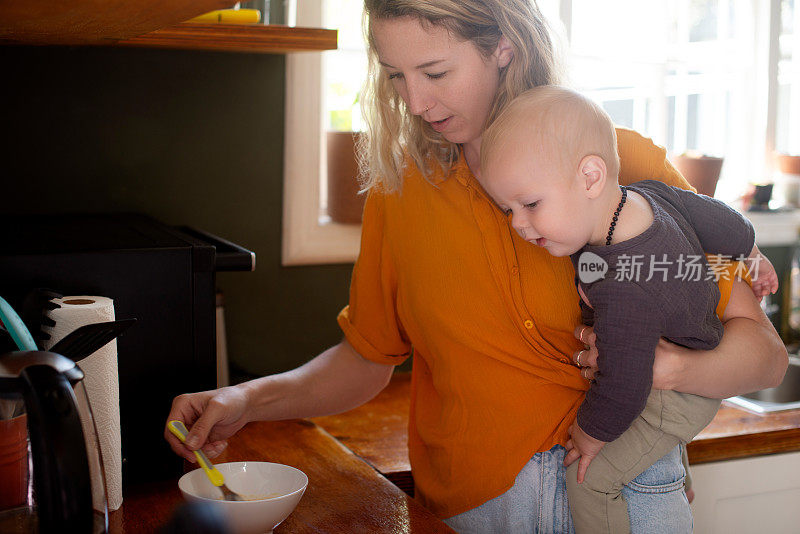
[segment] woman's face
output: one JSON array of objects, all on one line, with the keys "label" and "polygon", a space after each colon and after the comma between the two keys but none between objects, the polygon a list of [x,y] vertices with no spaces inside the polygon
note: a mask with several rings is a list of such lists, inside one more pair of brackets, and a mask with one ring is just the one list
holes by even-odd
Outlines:
[{"label": "woman's face", "polygon": [[412,114],[420,116],[449,141],[456,143],[473,143],[479,140],[499,86],[499,70],[510,62],[512,53],[502,40],[496,52],[485,58],[471,42],[458,39],[441,26],[423,25],[414,17],[372,20],[371,28],[378,56],[384,71]]}]

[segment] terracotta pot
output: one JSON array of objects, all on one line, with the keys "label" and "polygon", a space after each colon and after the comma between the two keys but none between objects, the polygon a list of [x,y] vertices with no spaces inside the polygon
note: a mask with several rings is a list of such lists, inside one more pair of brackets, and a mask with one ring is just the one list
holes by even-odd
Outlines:
[{"label": "terracotta pot", "polygon": [[358,166],[355,150],[355,146],[360,134],[351,132],[332,132],[327,132],[327,211],[332,221],[345,224],[360,224],[366,195],[359,195]]},{"label": "terracotta pot", "polygon": [[800,207],[800,156],[791,155],[777,152],[774,155],[775,164],[780,174],[776,179],[783,193],[785,203],[789,206],[796,207]]},{"label": "terracotta pot", "polygon": [[774,157],[777,164],[778,170],[782,173],[792,175],[800,175],[800,156],[780,153],[776,153]]},{"label": "terracotta pot", "polygon": [[698,193],[712,197],[714,196],[717,183],[719,179],[723,162],[723,158],[685,153],[673,158],[673,162],[675,166],[692,186],[696,188]]},{"label": "terracotta pot", "polygon": [[0,510],[11,508],[22,505],[26,502],[28,482],[28,451],[27,414],[8,420],[0,420],[0,482]]}]

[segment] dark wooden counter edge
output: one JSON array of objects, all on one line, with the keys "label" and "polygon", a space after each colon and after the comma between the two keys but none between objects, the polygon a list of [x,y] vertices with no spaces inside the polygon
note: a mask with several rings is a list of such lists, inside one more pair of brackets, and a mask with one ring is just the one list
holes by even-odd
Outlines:
[{"label": "dark wooden counter edge", "polygon": [[694,441],[687,446],[690,461],[691,465],[741,458],[745,458],[763,455],[794,452],[800,451],[800,430],[796,429],[785,430],[704,440]]},{"label": "dark wooden counter edge", "polygon": [[800,410],[793,410],[768,414],[754,414],[728,403],[724,402],[713,422],[697,436],[687,447],[691,464],[697,464],[756,456],[800,451]]}]

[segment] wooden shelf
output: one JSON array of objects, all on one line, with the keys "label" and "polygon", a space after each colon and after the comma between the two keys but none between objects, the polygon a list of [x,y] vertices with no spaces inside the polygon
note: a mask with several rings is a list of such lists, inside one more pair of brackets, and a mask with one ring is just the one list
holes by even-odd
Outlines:
[{"label": "wooden shelf", "polygon": [[54,2],[50,0],[5,0],[0,3],[0,42],[9,44],[56,45],[112,44],[116,41],[131,38],[179,23],[209,11],[232,7],[232,0],[172,0],[168,2],[161,0],[73,0],[65,2]]},{"label": "wooden shelf", "polygon": [[232,7],[232,0],[106,0],[73,0],[61,3],[50,0],[2,0],[0,4],[0,44],[35,45],[78,45],[125,46],[274,53],[336,49],[337,30],[302,28],[258,24],[246,25],[184,23],[189,19],[212,10]]},{"label": "wooden shelf", "polygon": [[116,42],[115,46],[151,47],[160,48],[213,50],[239,52],[278,53],[337,49],[337,30],[305,28],[257,24],[212,24],[182,23],[136,37]]}]

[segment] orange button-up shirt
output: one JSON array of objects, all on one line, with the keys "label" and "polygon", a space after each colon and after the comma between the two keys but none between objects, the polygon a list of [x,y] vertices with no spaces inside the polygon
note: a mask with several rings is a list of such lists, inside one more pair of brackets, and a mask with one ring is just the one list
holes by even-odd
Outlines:
[{"label": "orange button-up shirt", "polygon": [[[401,193],[370,193],[364,210],[361,251],[353,272],[349,302],[337,319],[349,342],[365,359],[386,364],[400,364],[413,353],[409,439],[410,458],[418,500],[443,519],[467,511],[507,491],[514,483],[516,476],[533,454],[567,442],[567,431],[589,386],[569,357],[582,346],[572,334],[581,317],[570,258],[557,258],[520,238],[481,189],[462,157],[449,174],[427,182],[415,167],[408,170]],[[649,178],[688,188],[688,184],[667,161],[665,151],[631,130],[617,129],[621,162],[620,181],[624,184]]]}]

